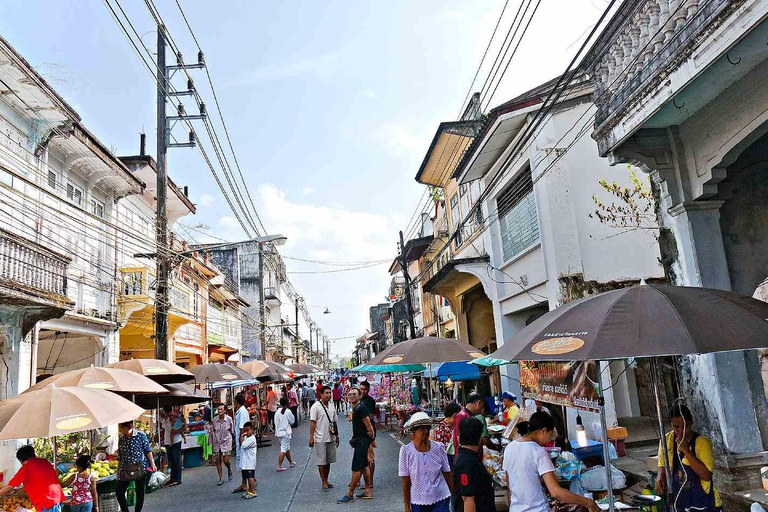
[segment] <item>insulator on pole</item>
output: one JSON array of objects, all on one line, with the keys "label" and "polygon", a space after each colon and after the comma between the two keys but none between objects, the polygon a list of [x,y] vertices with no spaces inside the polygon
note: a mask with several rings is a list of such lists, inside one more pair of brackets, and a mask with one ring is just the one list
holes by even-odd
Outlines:
[{"label": "insulator on pole", "polygon": [[205,63],[204,59],[204,55],[202,51],[199,51],[198,54],[198,64],[203,64]]},{"label": "insulator on pole", "polygon": [[178,65],[183,65],[183,56],[182,52],[178,51],[176,56]]},{"label": "insulator on pole", "polygon": [[200,102],[199,107],[200,116],[201,115],[205,115],[206,113],[206,106],[204,102]]},{"label": "insulator on pole", "polygon": [[195,143],[196,138],[195,136],[195,132],[192,130],[190,130],[189,133],[189,142],[191,143]]},{"label": "insulator on pole", "polygon": [[194,89],[194,83],[192,79],[190,77],[187,82],[187,88],[189,91],[193,91]]},{"label": "insulator on pole", "polygon": [[182,116],[185,115],[185,109],[183,104],[181,103],[179,103],[177,107],[178,115]]}]

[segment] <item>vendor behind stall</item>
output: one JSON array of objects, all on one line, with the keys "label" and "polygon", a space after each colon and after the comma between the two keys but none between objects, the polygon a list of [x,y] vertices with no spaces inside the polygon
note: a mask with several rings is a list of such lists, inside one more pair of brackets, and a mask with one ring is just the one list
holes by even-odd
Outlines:
[{"label": "vendor behind stall", "polygon": [[[722,503],[719,493],[712,483],[714,463],[712,444],[710,440],[694,431],[691,411],[683,403],[673,406],[671,413],[672,432],[667,433],[665,439],[669,461],[672,471],[672,486],[670,498],[674,511],[696,510],[703,512],[713,512],[722,510]],[[655,486],[657,493],[663,494],[666,489],[666,473],[661,443],[659,449],[659,470]]]},{"label": "vendor behind stall", "polygon": [[25,491],[37,511],[42,512],[60,512],[61,504],[64,500],[64,495],[56,472],[51,463],[44,459],[36,457],[34,448],[30,445],[24,445],[17,451],[16,456],[22,466],[6,486],[0,489],[0,496],[10,493],[15,487],[23,485]]},{"label": "vendor behind stall", "polygon": [[501,422],[505,426],[511,423],[515,423],[520,413],[520,407],[516,404],[517,397],[513,394],[509,392],[504,392],[502,395],[502,402],[504,407],[503,416]]}]

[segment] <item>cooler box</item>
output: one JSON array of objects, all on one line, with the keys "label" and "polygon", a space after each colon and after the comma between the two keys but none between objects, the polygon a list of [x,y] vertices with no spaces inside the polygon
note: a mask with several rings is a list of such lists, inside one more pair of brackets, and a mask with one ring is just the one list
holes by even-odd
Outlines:
[{"label": "cooler box", "polygon": [[202,447],[197,447],[195,448],[190,448],[182,452],[183,456],[183,468],[187,468],[198,467],[202,466],[203,457],[202,456]]},{"label": "cooler box", "polygon": [[587,438],[585,446],[580,446],[577,440],[571,440],[572,451],[578,460],[582,461],[589,458],[596,457],[603,459],[603,448],[602,443]]}]

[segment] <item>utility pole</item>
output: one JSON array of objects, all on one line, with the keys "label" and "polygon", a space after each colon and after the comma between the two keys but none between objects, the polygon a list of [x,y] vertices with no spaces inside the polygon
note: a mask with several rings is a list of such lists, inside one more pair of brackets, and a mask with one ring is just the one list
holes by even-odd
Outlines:
[{"label": "utility pole", "polygon": [[399,232],[400,244],[400,262],[403,276],[405,281],[406,303],[408,319],[411,333],[409,339],[414,339],[416,331],[413,316],[411,296],[411,283],[407,268],[407,263],[405,257],[405,247],[403,233],[402,231]]},{"label": "utility pole", "polygon": [[266,323],[264,303],[264,255],[262,245],[261,243],[257,243],[258,247],[259,261],[258,275],[259,297],[259,311],[260,333],[260,348],[262,360],[267,360],[266,345]]},{"label": "utility pole", "polygon": [[[299,352],[300,350],[299,348],[301,341],[299,330],[299,305],[300,297],[295,295],[295,322],[296,330],[295,343],[296,351]],[[297,362],[301,363],[301,362],[297,357]]]},{"label": "utility pole", "polygon": [[314,347],[312,341],[312,337],[313,327],[311,322],[310,321],[309,328],[309,340],[310,358],[313,362],[313,364],[315,360],[314,353]]},{"label": "utility pole", "polygon": [[174,265],[171,261],[171,249],[168,242],[167,195],[167,148],[196,147],[194,131],[190,129],[189,142],[183,143],[170,143],[172,124],[179,121],[205,120],[206,116],[204,103],[198,103],[200,115],[187,115],[182,103],[178,103],[178,116],[168,116],[166,110],[167,97],[195,96],[192,80],[187,81],[187,91],[170,91],[169,85],[172,74],[179,70],[194,69],[203,69],[205,65],[202,50],[198,54],[198,64],[184,65],[181,53],[177,54],[177,65],[166,65],[166,30],[164,25],[158,24],[157,29],[157,151],[156,189],[156,251],[155,255],[156,267],[155,310],[155,358],[163,360],[171,360],[171,354],[168,347],[168,315],[170,308],[169,285],[171,269]]},{"label": "utility pole", "polygon": [[167,81],[167,73],[165,59],[165,27],[159,24],[157,32],[157,168],[156,176],[157,180],[156,201],[156,272],[155,311],[155,358],[162,360],[169,360],[168,341],[168,313],[170,309],[168,287],[170,268],[168,241],[166,201],[167,201],[167,146],[166,103]]}]

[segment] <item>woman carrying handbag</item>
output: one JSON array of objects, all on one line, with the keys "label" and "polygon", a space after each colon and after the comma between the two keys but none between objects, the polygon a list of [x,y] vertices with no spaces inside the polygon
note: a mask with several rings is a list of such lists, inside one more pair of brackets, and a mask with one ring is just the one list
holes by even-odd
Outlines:
[{"label": "woman carrying handbag", "polygon": [[131,482],[135,482],[136,503],[134,512],[141,512],[143,505],[147,484],[151,472],[157,471],[147,435],[135,428],[133,421],[118,424],[120,436],[118,443],[118,454],[119,462],[117,472],[117,484],[116,495],[121,512],[129,512],[126,496],[126,492]]}]

